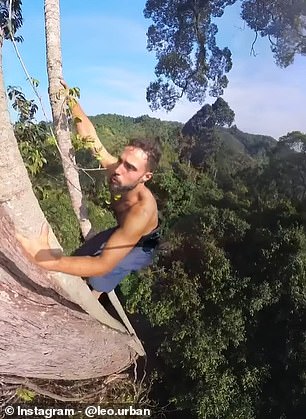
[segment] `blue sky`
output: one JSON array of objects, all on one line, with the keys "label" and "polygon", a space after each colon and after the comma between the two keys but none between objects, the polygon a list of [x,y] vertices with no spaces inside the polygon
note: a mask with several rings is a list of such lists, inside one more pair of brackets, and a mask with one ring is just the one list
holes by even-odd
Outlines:
[{"label": "blue sky", "polygon": [[[145,98],[145,89],[154,78],[155,55],[146,51],[146,32],[150,22],[143,17],[145,1],[141,0],[81,0],[61,0],[61,30],[64,78],[72,86],[78,86],[81,90],[81,103],[87,114],[112,113],[134,116],[146,114],[158,118],[186,122],[201,106],[182,100],[170,114],[163,111],[151,112]],[[219,46],[229,46],[233,55],[233,69],[228,73],[229,85],[223,97],[236,113],[235,122],[240,129],[252,133],[271,135],[277,138],[293,130],[306,131],[305,105],[306,91],[305,67],[306,57],[297,57],[294,64],[285,69],[278,68],[274,62],[267,40],[259,39],[255,46],[256,57],[249,55],[254,35],[240,19],[238,7],[230,6],[219,22]],[[39,91],[50,116],[47,94],[47,82],[44,29],[43,0],[23,0],[24,25],[19,32],[24,38],[24,42],[19,45],[20,52],[31,76],[40,81]],[[33,97],[12,45],[6,42],[4,49],[4,69],[6,85],[21,86],[27,95]],[[208,102],[215,100],[207,97]]]}]

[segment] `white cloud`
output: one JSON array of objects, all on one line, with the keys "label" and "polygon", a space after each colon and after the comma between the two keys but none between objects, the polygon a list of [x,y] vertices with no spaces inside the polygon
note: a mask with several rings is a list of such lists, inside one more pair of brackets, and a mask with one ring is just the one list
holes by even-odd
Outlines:
[{"label": "white cloud", "polygon": [[[224,99],[228,101],[230,105],[236,114],[236,123],[239,128],[247,132],[269,135],[277,138],[291,131],[295,130],[306,131],[305,104],[306,88],[304,74],[305,59],[300,57],[295,64],[285,69],[280,69],[270,60],[262,61],[254,59],[249,61],[248,66],[243,61],[240,69],[239,62],[233,74],[229,76],[230,82],[228,87],[225,92]],[[248,67],[250,71],[246,71]]]},{"label": "white cloud", "polygon": [[301,105],[304,99],[301,91],[292,87],[280,87],[276,85],[266,84],[262,83],[253,85],[236,85],[227,91],[224,98],[236,112],[236,125],[242,130],[254,133],[269,135],[273,136],[277,138],[289,131],[296,130],[306,131],[305,111]]}]

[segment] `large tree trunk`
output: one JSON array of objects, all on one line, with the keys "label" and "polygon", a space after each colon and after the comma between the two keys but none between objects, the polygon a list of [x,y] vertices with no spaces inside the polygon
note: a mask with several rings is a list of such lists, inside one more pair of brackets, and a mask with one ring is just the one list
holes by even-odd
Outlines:
[{"label": "large tree trunk", "polygon": [[47,68],[49,83],[49,95],[53,118],[55,133],[59,145],[65,178],[71,199],[72,206],[79,222],[84,239],[92,234],[91,227],[86,206],[83,199],[78,172],[75,166],[75,156],[73,147],[71,141],[66,111],[64,104],[64,100],[59,93],[62,88],[59,80],[63,78],[62,71],[62,63],[60,33],[60,19],[59,0],[45,0],[45,22],[46,40]]},{"label": "large tree trunk", "polygon": [[[108,314],[93,296],[84,281],[80,278],[58,273],[47,273],[32,266],[21,254],[14,238],[15,229],[28,236],[38,235],[42,224],[45,219],[34,193],[20,154],[9,117],[3,78],[2,63],[2,49],[0,44],[0,134],[1,142],[0,165],[0,202],[1,214],[0,249],[1,253],[0,268],[0,373],[13,373],[17,375],[68,379],[72,377],[84,378],[107,374],[127,367],[135,353],[132,348],[136,342],[127,334],[123,334],[125,328]],[[106,327],[72,305],[68,300],[73,301],[98,320],[123,333],[119,333]],[[51,230],[50,241],[52,247],[61,248]],[[53,290],[62,295],[57,297]]]},{"label": "large tree trunk", "polygon": [[3,207],[0,206],[0,274],[1,278],[0,293],[0,325],[1,329],[0,356],[0,373],[31,377],[53,379],[79,380],[107,375],[114,373],[129,365],[135,353],[128,345],[132,338],[104,326],[89,316],[77,306],[59,295],[50,285],[50,279],[47,272],[34,265],[30,265],[23,255],[13,235],[14,227]]}]

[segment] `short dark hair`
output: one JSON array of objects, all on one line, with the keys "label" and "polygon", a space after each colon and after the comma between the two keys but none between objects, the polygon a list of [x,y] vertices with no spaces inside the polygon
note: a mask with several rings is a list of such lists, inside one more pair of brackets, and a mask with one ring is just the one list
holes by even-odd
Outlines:
[{"label": "short dark hair", "polygon": [[162,148],[160,139],[161,138],[158,137],[154,138],[134,138],[129,141],[128,146],[131,146],[136,147],[141,149],[146,153],[148,157],[147,166],[148,170],[153,171],[156,169],[159,163],[161,156],[162,152]]}]

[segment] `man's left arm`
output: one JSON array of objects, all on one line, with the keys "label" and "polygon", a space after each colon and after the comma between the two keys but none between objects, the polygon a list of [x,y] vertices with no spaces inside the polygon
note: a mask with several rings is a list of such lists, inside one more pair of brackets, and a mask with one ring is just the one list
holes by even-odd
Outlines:
[{"label": "man's left arm", "polygon": [[19,239],[23,248],[29,259],[36,264],[48,270],[66,273],[71,275],[87,277],[107,274],[123,259],[127,256],[142,236],[148,223],[150,215],[146,210],[141,208],[132,209],[127,215],[122,226],[115,230],[103,248],[101,255],[97,256],[73,256],[55,255],[51,250],[47,240],[43,238],[45,246],[36,244],[36,250],[33,250],[35,246],[33,244],[36,239],[31,240],[27,239]]}]

